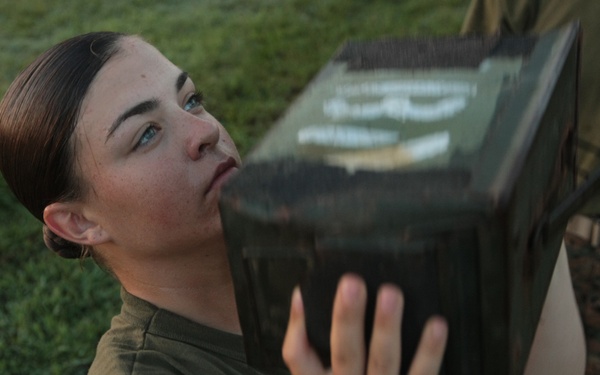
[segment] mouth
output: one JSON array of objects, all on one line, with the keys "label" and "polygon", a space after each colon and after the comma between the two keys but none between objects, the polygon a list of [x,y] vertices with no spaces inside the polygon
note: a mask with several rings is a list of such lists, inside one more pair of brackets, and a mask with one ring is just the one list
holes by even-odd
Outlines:
[{"label": "mouth", "polygon": [[238,166],[236,160],[232,157],[228,157],[227,159],[219,164],[216,169],[212,179],[204,194],[204,195],[208,194],[211,190],[219,190],[226,181],[234,174],[238,171]]}]

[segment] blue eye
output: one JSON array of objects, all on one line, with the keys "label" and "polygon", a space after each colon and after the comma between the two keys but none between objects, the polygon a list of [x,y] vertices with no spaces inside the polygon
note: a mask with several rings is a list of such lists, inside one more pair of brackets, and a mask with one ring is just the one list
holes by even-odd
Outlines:
[{"label": "blue eye", "polygon": [[184,106],[184,110],[189,111],[190,111],[196,108],[204,106],[203,105],[203,95],[201,92],[197,92],[190,96],[190,97],[187,102]]},{"label": "blue eye", "polygon": [[155,125],[149,125],[144,131],[140,138],[134,147],[134,150],[138,149],[137,148],[146,146],[157,134],[159,130],[159,128]]}]

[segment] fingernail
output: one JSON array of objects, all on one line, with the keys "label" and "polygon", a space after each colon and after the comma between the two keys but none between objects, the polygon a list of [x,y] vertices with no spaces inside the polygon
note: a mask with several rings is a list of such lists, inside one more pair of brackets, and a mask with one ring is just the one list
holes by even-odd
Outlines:
[{"label": "fingernail", "polygon": [[431,333],[432,337],[437,341],[442,339],[446,336],[447,332],[447,326],[446,322],[442,319],[437,318],[432,322]]},{"label": "fingernail", "polygon": [[351,280],[353,279],[346,278],[343,282],[341,288],[342,286],[342,293],[344,297],[345,300],[349,302],[353,302],[358,298],[359,292],[359,287],[358,282],[355,281],[357,280]]},{"label": "fingernail", "polygon": [[301,293],[299,287],[295,287],[293,291],[292,298],[292,309],[298,312],[302,311],[303,307],[303,303]]},{"label": "fingernail", "polygon": [[399,302],[399,296],[392,290],[388,288],[382,288],[379,297],[380,309],[384,312],[388,314],[395,312],[397,310]]}]

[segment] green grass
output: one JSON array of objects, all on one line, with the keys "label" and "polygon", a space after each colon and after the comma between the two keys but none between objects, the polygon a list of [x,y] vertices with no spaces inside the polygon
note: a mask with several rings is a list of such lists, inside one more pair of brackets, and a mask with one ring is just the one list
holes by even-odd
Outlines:
[{"label": "green grass", "polygon": [[[322,0],[305,1],[297,0],[180,0],[171,2],[152,0],[109,1],[91,0],[84,2],[76,0],[0,0],[0,90],[2,94],[19,71],[37,55],[53,44],[74,35],[94,30],[113,30],[139,34],[155,45],[168,57],[190,73],[207,98],[209,110],[224,123],[238,144],[245,154],[345,40],[397,36],[456,34],[469,0],[404,0],[400,1]],[[52,254],[42,245],[40,225],[17,204],[2,179],[0,179],[0,374],[84,374],[93,358],[96,342],[120,307],[117,283],[90,262],[66,261]]]}]

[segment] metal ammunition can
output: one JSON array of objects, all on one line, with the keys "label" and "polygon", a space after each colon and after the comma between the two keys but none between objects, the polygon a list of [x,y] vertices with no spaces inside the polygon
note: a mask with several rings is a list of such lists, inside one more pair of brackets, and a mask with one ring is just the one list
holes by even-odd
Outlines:
[{"label": "metal ammunition can", "polygon": [[392,39],[346,43],[323,68],[249,156],[241,172],[222,190],[220,208],[249,364],[264,369],[282,367],[281,348],[289,314],[291,291],[300,284],[306,310],[308,337],[326,363],[329,357],[329,336],[333,296],[340,276],[348,271],[359,274],[366,280],[369,296],[365,337],[368,341],[375,294],[380,283],[393,282],[403,288],[406,309],[402,328],[403,358],[412,358],[426,318],[439,313],[449,321],[450,335],[442,371],[447,374],[522,374],[528,355],[560,247],[566,219],[555,212],[575,190],[575,151],[579,26],[575,24],[540,36],[480,36]]}]

